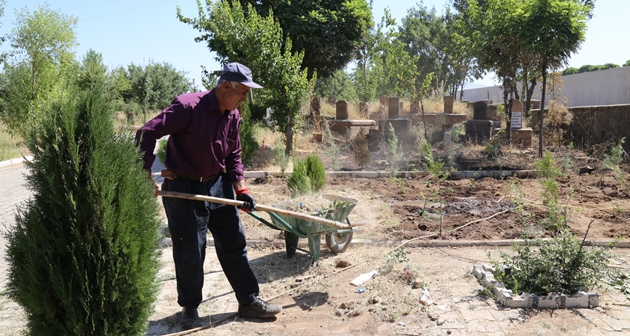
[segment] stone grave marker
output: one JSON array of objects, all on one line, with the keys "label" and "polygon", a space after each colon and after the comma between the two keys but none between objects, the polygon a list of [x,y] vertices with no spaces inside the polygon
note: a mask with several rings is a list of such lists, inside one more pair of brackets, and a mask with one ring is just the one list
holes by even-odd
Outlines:
[{"label": "stone grave marker", "polygon": [[343,100],[341,100],[336,103],[336,119],[339,120],[344,120],[348,119],[349,116],[348,111],[348,105],[347,101]]},{"label": "stone grave marker", "polygon": [[388,106],[388,118],[392,119],[395,118],[399,118],[399,111],[400,106],[399,101],[399,97],[389,97]]}]

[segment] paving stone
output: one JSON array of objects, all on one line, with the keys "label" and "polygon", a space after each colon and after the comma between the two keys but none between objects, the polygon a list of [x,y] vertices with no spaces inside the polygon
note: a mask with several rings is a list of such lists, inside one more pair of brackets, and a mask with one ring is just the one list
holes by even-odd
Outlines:
[{"label": "paving stone", "polygon": [[488,323],[485,321],[475,319],[466,323],[466,325],[467,329],[473,332],[487,332],[485,326]]},{"label": "paving stone", "polygon": [[489,309],[478,309],[472,310],[468,309],[467,311],[462,311],[460,312],[464,320],[468,323],[475,320],[486,321],[494,321],[495,319]]}]

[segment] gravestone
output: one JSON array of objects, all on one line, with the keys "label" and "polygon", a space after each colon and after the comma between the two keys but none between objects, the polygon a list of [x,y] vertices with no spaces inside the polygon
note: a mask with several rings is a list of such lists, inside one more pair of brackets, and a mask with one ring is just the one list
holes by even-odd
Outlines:
[{"label": "gravestone", "polygon": [[400,105],[399,102],[399,97],[389,97],[388,106],[388,118],[392,119],[393,118],[399,118]]},{"label": "gravestone", "polygon": [[348,119],[349,116],[348,111],[348,105],[347,101],[343,100],[341,100],[336,103],[336,119],[339,120],[344,120]]},{"label": "gravestone", "polygon": [[445,114],[449,114],[453,113],[454,96],[445,96],[443,97],[444,105],[444,112]]},{"label": "gravestone", "polygon": [[522,117],[523,113],[522,108],[522,104],[520,100],[514,100],[512,103],[512,109],[511,128],[514,129],[518,129],[523,128],[523,119]]},{"label": "gravestone", "polygon": [[410,108],[410,113],[414,114],[419,113],[420,113],[420,102],[419,100],[415,100],[411,103]]},{"label": "gravestone", "polygon": [[487,120],[488,118],[488,111],[487,113],[488,104],[484,101],[478,101],[474,103],[473,110],[473,119],[482,120]]},{"label": "gravestone", "polygon": [[379,99],[380,105],[385,106],[389,105],[388,104],[388,97],[386,96],[380,96]]}]

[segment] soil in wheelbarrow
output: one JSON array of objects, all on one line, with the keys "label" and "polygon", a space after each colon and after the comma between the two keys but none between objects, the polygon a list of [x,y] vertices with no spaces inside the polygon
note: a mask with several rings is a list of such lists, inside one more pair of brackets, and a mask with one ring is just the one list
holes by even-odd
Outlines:
[{"label": "soil in wheelbarrow", "polygon": [[[465,240],[520,239],[552,236],[554,231],[549,229],[549,199],[542,195],[545,189],[540,178],[515,178],[501,180],[490,178],[447,180],[440,183],[439,189],[429,176],[409,178],[328,178],[323,194],[331,194],[360,200],[348,218],[352,224],[359,224],[352,240],[367,239],[378,241],[400,241],[422,237],[440,240]],[[575,174],[556,178],[559,191],[558,204],[566,215],[569,229],[582,237],[592,220],[588,238],[625,238],[630,232],[630,191],[610,172],[602,174]],[[250,179],[246,182],[259,203],[267,205],[291,202],[286,181],[284,177],[270,177],[263,179]],[[269,228],[249,216],[242,216],[248,239],[253,240],[283,242],[283,233]],[[301,199],[294,199],[297,206]]]}]

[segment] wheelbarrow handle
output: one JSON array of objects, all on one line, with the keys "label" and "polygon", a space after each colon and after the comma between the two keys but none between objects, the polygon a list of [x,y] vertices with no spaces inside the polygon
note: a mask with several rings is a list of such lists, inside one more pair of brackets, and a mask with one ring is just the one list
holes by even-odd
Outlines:
[{"label": "wheelbarrow handle", "polygon": [[[281,214],[322,224],[334,227],[334,228],[342,230],[353,229],[350,225],[336,221],[303,213],[256,204],[256,210]],[[158,195],[164,197],[169,197],[178,198],[216,203],[235,206],[240,206],[245,202],[236,200],[208,196],[177,192],[167,191],[158,191]]]}]

